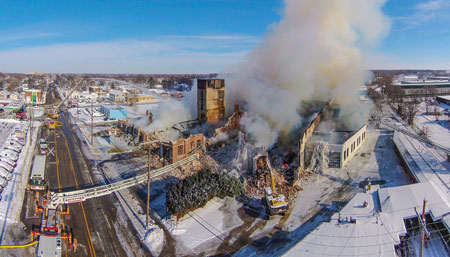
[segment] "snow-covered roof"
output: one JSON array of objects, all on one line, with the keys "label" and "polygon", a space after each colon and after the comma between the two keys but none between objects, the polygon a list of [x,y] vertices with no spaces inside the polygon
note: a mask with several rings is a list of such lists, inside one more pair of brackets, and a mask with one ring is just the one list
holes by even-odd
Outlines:
[{"label": "snow-covered roof", "polygon": [[[340,212],[332,216],[331,221],[323,223],[287,252],[283,256],[395,256],[395,250],[394,246],[400,243],[399,233],[405,233],[406,231],[403,226],[403,222],[398,226],[391,225],[388,214],[382,213],[375,215],[374,207],[378,200],[378,190],[373,190],[366,193],[358,193],[354,197]],[[366,200],[368,207],[363,205]],[[353,218],[354,223],[350,222]]]}]

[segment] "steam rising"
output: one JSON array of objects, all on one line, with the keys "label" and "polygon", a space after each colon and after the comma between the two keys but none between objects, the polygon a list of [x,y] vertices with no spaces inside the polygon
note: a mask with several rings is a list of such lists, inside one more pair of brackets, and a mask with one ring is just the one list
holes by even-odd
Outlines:
[{"label": "steam rising", "polygon": [[364,115],[359,105],[358,92],[370,75],[363,70],[363,57],[361,49],[373,46],[386,35],[389,29],[389,21],[380,10],[386,0],[285,0],[284,16],[280,22],[274,25],[263,41],[249,54],[247,61],[238,67],[237,72],[227,80],[227,107],[232,107],[235,101],[244,102],[248,115],[244,122],[247,131],[258,147],[262,145],[269,147],[274,144],[279,136],[287,133],[303,122],[299,111],[303,102],[315,100],[327,101],[333,99],[341,106],[342,120],[350,127],[358,121],[362,122]]}]

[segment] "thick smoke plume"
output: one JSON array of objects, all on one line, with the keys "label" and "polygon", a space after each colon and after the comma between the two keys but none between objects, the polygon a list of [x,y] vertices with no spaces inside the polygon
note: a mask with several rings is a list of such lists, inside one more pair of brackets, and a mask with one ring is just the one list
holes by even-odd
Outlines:
[{"label": "thick smoke plume", "polygon": [[284,15],[280,22],[274,25],[264,39],[249,55],[247,59],[227,81],[227,107],[231,108],[236,100],[244,103],[248,115],[245,121],[247,131],[258,146],[272,147],[279,136],[283,136],[302,123],[301,105],[309,101],[326,101],[334,99],[341,109],[342,119],[350,127],[362,122],[364,118],[358,99],[358,92],[370,75],[364,70],[362,49],[367,49],[373,46],[386,35],[389,29],[389,20],[383,14],[381,9],[386,0],[285,0]]}]

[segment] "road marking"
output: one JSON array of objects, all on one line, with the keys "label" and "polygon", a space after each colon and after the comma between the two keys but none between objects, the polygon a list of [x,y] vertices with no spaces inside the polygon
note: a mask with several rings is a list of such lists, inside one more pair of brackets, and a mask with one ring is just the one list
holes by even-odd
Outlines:
[{"label": "road marking", "polygon": [[[83,203],[79,203],[81,206],[85,222],[87,233],[88,231],[88,243],[89,249],[91,256],[92,256],[96,257],[96,255],[94,247],[92,241],[92,239],[88,223],[86,216],[84,207]],[[69,154],[70,166],[72,173],[73,174],[76,187],[78,190],[78,183],[76,177],[75,171],[73,165],[73,163],[70,150],[68,146],[68,143],[67,138],[64,132],[62,132],[63,138],[64,136],[66,148]]]},{"label": "road marking", "polygon": [[55,146],[56,152],[55,150],[56,163],[57,179],[58,185],[58,189],[60,193],[61,191],[61,187],[59,173],[59,161],[57,151],[58,153],[57,148],[56,132],[56,128],[54,131]]},{"label": "road marking", "polygon": [[[55,148],[48,147],[49,150],[48,155],[53,154],[51,155],[55,156],[55,153],[53,152]],[[56,143],[55,144],[56,146]]]}]

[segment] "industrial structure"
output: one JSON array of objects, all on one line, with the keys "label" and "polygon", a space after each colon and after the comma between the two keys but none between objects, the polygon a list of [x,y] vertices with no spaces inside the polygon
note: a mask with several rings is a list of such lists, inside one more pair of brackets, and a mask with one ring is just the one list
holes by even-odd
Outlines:
[{"label": "industrial structure", "polygon": [[197,94],[197,118],[199,122],[203,123],[207,122],[216,125],[221,121],[225,119],[225,79],[197,79],[197,86],[198,87]]}]

